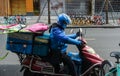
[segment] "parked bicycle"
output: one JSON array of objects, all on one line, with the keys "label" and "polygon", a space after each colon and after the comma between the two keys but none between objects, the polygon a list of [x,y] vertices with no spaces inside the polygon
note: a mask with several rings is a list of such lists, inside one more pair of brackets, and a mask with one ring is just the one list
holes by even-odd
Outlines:
[{"label": "parked bicycle", "polygon": [[83,25],[91,25],[92,23],[91,17],[89,16],[71,16],[72,21],[72,25],[80,25],[78,26]]},{"label": "parked bicycle", "polygon": [[26,24],[26,17],[23,15],[17,15],[15,16],[6,16],[2,19],[4,19],[3,23],[6,24]]},{"label": "parked bicycle", "polygon": [[115,62],[116,64],[116,66],[112,68],[108,71],[109,72],[104,75],[107,76],[120,76],[120,52],[112,52],[111,51],[110,56],[116,58],[117,61]]}]

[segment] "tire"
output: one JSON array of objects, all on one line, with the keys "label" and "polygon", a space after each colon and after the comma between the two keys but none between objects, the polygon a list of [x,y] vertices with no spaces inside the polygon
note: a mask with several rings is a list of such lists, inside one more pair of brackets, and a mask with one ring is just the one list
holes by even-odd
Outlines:
[{"label": "tire", "polygon": [[[112,62],[111,62],[108,60],[104,60],[102,63],[102,65],[101,70],[102,68],[101,72],[101,76],[105,76],[106,72],[107,74],[113,66]],[[112,76],[114,75],[109,75]]]},{"label": "tire", "polygon": [[[87,75],[84,76],[105,76],[106,72],[107,74],[113,66],[113,65],[110,61],[106,60],[105,59],[102,63],[102,65],[97,65],[92,68],[87,74]],[[114,74],[110,74],[112,75],[108,75],[110,76],[114,76]]]},{"label": "tire", "polygon": [[101,69],[100,64],[96,64],[91,66],[80,76],[101,76],[100,71],[101,73]]},{"label": "tire", "polygon": [[93,69],[89,72],[88,76],[102,76],[100,75],[101,69],[99,65],[96,65],[96,66],[92,68]]}]

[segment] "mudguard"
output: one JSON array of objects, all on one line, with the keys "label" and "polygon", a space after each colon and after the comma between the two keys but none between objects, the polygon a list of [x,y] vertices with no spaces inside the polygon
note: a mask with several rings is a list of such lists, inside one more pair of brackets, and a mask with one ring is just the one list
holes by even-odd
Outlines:
[{"label": "mudguard", "polygon": [[86,46],[82,49],[82,53],[83,55],[86,59],[94,64],[98,63],[102,63],[102,61],[104,61],[94,50],[94,49],[88,46]]}]

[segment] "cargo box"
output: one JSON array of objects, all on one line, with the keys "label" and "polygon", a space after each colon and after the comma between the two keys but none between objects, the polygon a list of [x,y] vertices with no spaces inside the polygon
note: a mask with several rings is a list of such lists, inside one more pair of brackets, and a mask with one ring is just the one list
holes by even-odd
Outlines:
[{"label": "cargo box", "polygon": [[27,54],[31,54],[32,53],[32,49],[34,37],[34,34],[30,33],[25,33],[21,32],[23,33],[18,32],[16,33],[12,33],[8,34],[7,38],[7,42],[6,49],[12,51],[13,52]]},{"label": "cargo box", "polygon": [[31,54],[42,56],[46,56],[48,54],[49,50],[49,35],[47,34],[41,34],[40,36],[36,36],[36,35],[32,33],[29,33],[25,32],[27,33],[19,32],[18,33],[14,33],[8,34],[7,38],[7,42],[6,49],[16,53],[29,54],[33,55]]},{"label": "cargo box", "polygon": [[47,34],[42,34],[44,35],[35,37],[35,38],[33,46],[33,54],[41,56],[46,56],[49,52],[49,35]]}]

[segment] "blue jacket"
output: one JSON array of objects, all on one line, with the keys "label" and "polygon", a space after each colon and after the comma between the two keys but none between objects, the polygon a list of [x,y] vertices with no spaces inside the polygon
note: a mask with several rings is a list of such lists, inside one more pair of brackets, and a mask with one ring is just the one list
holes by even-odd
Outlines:
[{"label": "blue jacket", "polygon": [[64,29],[61,28],[57,26],[52,28],[51,27],[50,34],[51,48],[53,50],[57,50],[55,51],[59,50],[63,53],[65,53],[67,48],[67,44],[80,45],[81,43],[82,42],[75,39],[77,37],[76,34],[66,35]]}]

